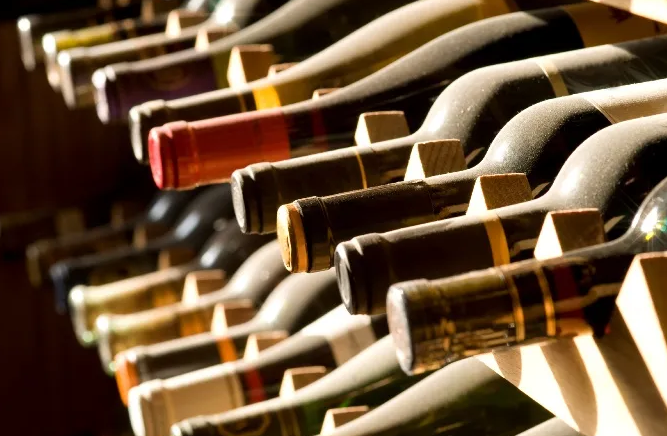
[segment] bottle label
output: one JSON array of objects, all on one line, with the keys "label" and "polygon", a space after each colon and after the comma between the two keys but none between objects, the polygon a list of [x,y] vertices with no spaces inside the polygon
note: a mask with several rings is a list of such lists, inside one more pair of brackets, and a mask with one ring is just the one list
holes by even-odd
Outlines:
[{"label": "bottle label", "polygon": [[547,57],[534,59],[535,61],[542,70],[551,84],[555,97],[560,97],[569,95],[570,93],[555,63]]},{"label": "bottle label", "polygon": [[667,26],[651,20],[637,16],[625,11],[592,3],[581,3],[573,5],[563,6],[562,8],[570,17],[576,26],[583,42],[586,47],[615,43],[660,35],[665,33]]},{"label": "bottle label", "polygon": [[667,79],[644,83],[581,94],[581,96],[594,106],[612,123],[617,123],[646,116],[654,115],[667,112]]},{"label": "bottle label", "polygon": [[494,266],[504,265],[510,263],[510,255],[507,241],[502,224],[498,216],[491,212],[482,217],[483,224],[486,231],[493,259]]},{"label": "bottle label", "polygon": [[308,336],[317,336],[325,338],[329,344],[335,361],[338,366],[342,364],[375,342],[377,339],[371,325],[371,317],[366,315],[352,315],[348,313],[344,306],[339,306],[309,325],[302,329],[301,333]]}]

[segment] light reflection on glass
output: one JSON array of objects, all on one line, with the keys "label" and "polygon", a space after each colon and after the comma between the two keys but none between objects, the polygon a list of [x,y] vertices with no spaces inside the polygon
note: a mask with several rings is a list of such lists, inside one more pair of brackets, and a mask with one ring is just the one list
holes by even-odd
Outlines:
[{"label": "light reflection on glass", "polygon": [[148,215],[150,220],[154,221],[159,219],[163,217],[167,211],[168,203],[163,197],[156,202],[150,210]]},{"label": "light reflection on glass", "polygon": [[174,231],[177,238],[184,237],[192,232],[197,226],[200,222],[200,213],[193,212],[188,215],[176,228]]},{"label": "light reflection on glass", "polygon": [[235,11],[235,5],[229,3],[222,5],[222,7],[215,12],[215,21],[221,25],[225,25],[231,23],[234,17]]},{"label": "light reflection on glass", "polygon": [[20,18],[17,25],[19,30],[23,32],[26,32],[30,30],[31,26],[30,21],[26,18]]},{"label": "light reflection on glass", "polygon": [[581,168],[577,168],[571,171],[570,171],[568,175],[561,185],[560,190],[560,194],[566,195],[570,193],[578,186],[581,175]]},{"label": "light reflection on glass", "polygon": [[491,158],[496,162],[502,163],[505,160],[510,143],[507,141],[503,141],[499,146],[495,147],[495,150]]},{"label": "light reflection on glass", "polygon": [[428,131],[432,133],[438,131],[445,122],[447,117],[447,113],[446,110],[442,110],[436,114],[428,125]]},{"label": "light reflection on glass", "polygon": [[222,250],[222,245],[216,244],[207,249],[201,256],[200,261],[201,266],[205,268],[211,268],[218,257]]}]

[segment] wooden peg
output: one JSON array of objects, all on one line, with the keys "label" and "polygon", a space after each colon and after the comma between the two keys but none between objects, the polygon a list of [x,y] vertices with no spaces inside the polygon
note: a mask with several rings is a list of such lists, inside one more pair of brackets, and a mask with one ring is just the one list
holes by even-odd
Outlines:
[{"label": "wooden peg", "polygon": [[562,256],[567,251],[603,243],[605,239],[604,223],[599,209],[591,208],[549,212],[546,216],[534,250],[534,257],[538,259],[545,259]]},{"label": "wooden peg", "polygon": [[62,209],[56,213],[54,218],[56,231],[58,236],[64,236],[79,233],[85,230],[85,217],[82,210],[75,208]]},{"label": "wooden peg", "polygon": [[224,271],[220,269],[215,269],[211,270],[206,270],[190,272],[186,277],[185,280],[181,302],[185,304],[194,304],[201,296],[221,289],[226,284],[226,275]]},{"label": "wooden peg", "polygon": [[173,0],[142,0],[141,14],[141,18],[146,21],[150,21],[154,20],[157,16],[162,14],[167,13],[177,7],[178,3]]},{"label": "wooden peg", "polygon": [[467,214],[475,214],[484,212],[493,209],[523,202],[528,201],[532,199],[532,193],[527,179],[524,173],[512,173],[510,174],[487,175],[478,177],[475,183],[469,204]]},{"label": "wooden peg", "polygon": [[168,227],[162,224],[154,223],[148,223],[144,224],[141,224],[134,228],[132,245],[137,248],[141,248],[145,247],[147,243],[151,240],[155,239],[163,235],[169,231]]},{"label": "wooden peg", "polygon": [[288,397],[294,394],[298,390],[318,380],[327,374],[327,369],[323,366],[313,366],[309,367],[302,367],[289,369],[285,371],[281,384],[279,394],[280,397]]},{"label": "wooden peg", "polygon": [[289,336],[288,332],[281,330],[277,331],[270,331],[251,334],[248,338],[243,358],[245,360],[251,360],[256,359],[260,352],[280,342]]},{"label": "wooden peg", "polygon": [[623,318],[652,379],[665,405],[667,405],[667,355],[667,296],[664,291],[667,287],[667,251],[657,253],[646,253],[635,256],[622,285],[616,301],[616,305]]},{"label": "wooden peg", "polygon": [[333,433],[334,430],[362,416],[370,410],[368,406],[354,406],[356,407],[336,408],[327,410],[321,430],[320,435],[325,435]]},{"label": "wooden peg", "polygon": [[270,66],[268,72],[267,77],[273,77],[277,74],[290,68],[298,64],[298,62],[291,62],[289,63],[284,63],[274,64]]},{"label": "wooden peg", "polygon": [[168,37],[176,37],[180,35],[183,29],[200,24],[208,19],[209,15],[203,12],[197,11],[193,11],[182,9],[172,10],[168,15],[165,32]]},{"label": "wooden peg", "polygon": [[256,80],[266,77],[270,66],[276,63],[278,59],[274,52],[272,44],[255,44],[253,45],[247,45],[235,46],[231,51],[227,76],[230,87],[237,87]]},{"label": "wooden peg", "polygon": [[239,29],[234,26],[229,25],[227,26],[209,27],[203,28],[199,30],[195,41],[195,51],[206,51],[210,49],[210,44],[214,42],[230,35]]},{"label": "wooden peg", "polygon": [[112,227],[116,227],[120,226],[129,220],[139,215],[144,207],[140,204],[136,202],[128,201],[120,201],[112,204],[110,214],[110,224]]},{"label": "wooden peg", "polygon": [[183,264],[193,259],[196,255],[195,251],[189,248],[181,247],[174,247],[169,249],[161,250],[158,256],[158,270],[165,270],[174,266]]},{"label": "wooden peg", "polygon": [[416,180],[466,169],[466,164],[464,152],[458,139],[447,139],[422,142],[417,143],[413,146],[406,170],[404,180]]},{"label": "wooden peg", "polygon": [[216,304],[213,313],[211,325],[211,333],[220,334],[226,332],[230,327],[250,321],[255,315],[255,309],[251,300],[243,299],[241,300],[234,300],[223,303]]},{"label": "wooden peg", "polygon": [[316,100],[322,97],[339,89],[341,88],[319,88],[321,89],[317,89],[313,92],[312,99]]},{"label": "wooden peg", "polygon": [[357,145],[368,145],[374,143],[406,136],[410,134],[406,119],[402,111],[384,111],[382,112],[371,112],[363,113],[359,118],[355,133],[355,141]]}]

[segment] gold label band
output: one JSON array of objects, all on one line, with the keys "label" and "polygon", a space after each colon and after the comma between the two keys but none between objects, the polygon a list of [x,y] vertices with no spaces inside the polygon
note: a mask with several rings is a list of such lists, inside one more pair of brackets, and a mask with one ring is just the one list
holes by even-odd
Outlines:
[{"label": "gold label band", "polygon": [[556,97],[561,97],[566,96],[570,94],[559,71],[557,67],[551,60],[546,57],[542,57],[534,60],[544,73],[549,81]]}]

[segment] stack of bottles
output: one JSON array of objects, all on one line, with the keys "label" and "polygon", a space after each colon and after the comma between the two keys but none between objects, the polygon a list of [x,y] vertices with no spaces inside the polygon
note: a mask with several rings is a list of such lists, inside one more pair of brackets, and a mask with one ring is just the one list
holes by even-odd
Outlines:
[{"label": "stack of bottles", "polygon": [[102,123],[127,123],[136,163],[147,165],[158,192],[139,216],[121,226],[111,224],[55,239],[35,241],[26,252],[32,282],[52,282],[57,310],[68,316],[82,347],[97,347],[103,370],[114,376],[136,436],[320,435],[414,435],[575,436],[586,430],[555,416],[476,357],[489,353],[586,336],[601,338],[608,334],[619,295],[662,289],[667,279],[667,77],[667,25],[597,3],[560,0],[254,0],[184,1],[154,0],[21,19],[17,22],[25,68],[34,69],[43,62],[50,83],[70,107],[95,109]]}]

